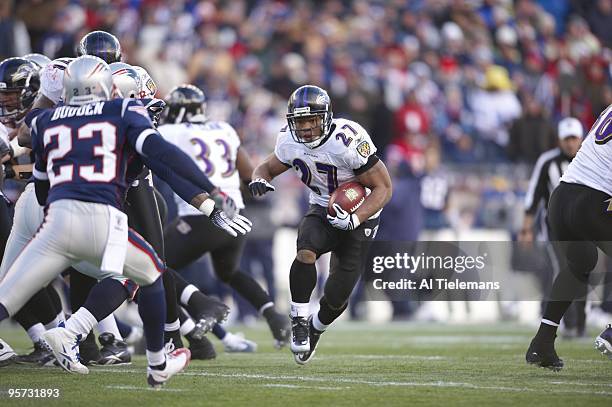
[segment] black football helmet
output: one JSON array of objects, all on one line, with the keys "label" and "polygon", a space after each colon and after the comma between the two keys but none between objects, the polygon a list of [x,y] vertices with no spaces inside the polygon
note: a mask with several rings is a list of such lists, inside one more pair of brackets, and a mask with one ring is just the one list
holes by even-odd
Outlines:
[{"label": "black football helmet", "polygon": [[122,57],[120,44],[117,38],[113,35],[104,31],[94,31],[85,35],[80,41],[77,47],[77,56],[87,55],[91,55],[99,57],[109,64],[115,62],[120,62]]},{"label": "black football helmet", "polygon": [[31,107],[40,87],[39,69],[37,65],[25,59],[14,57],[6,59],[0,63],[0,122],[14,126],[16,122],[22,119]]},{"label": "black football helmet", "polygon": [[[319,87],[312,85],[304,85],[293,92],[288,101],[288,109],[286,117],[291,135],[296,142],[303,144],[310,148],[315,148],[323,144],[329,136],[333,117],[331,99],[325,90]],[[320,136],[307,138],[302,135],[311,132],[316,128],[297,129],[296,124],[296,119],[311,118],[318,115],[321,118],[319,126],[320,130]]]},{"label": "black football helmet", "polygon": [[164,99],[167,105],[164,119],[164,123],[177,123],[186,122],[196,115],[202,115],[205,119],[206,98],[202,90],[193,85],[183,84],[172,89]]}]

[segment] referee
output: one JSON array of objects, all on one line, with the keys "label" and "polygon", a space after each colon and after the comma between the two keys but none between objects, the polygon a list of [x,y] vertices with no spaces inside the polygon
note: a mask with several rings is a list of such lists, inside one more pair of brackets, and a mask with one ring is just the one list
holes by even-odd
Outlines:
[{"label": "referee", "polygon": [[[546,222],[546,215],[549,199],[554,189],[558,186],[561,177],[580,148],[584,135],[583,128],[579,120],[569,116],[559,122],[558,129],[559,147],[552,149],[541,154],[537,161],[531,177],[525,201],[525,211],[523,225],[519,235],[519,242],[531,243],[535,240],[541,242],[548,242],[548,226]],[[576,302],[565,315],[564,320],[566,337],[583,336],[585,327],[585,302]],[[557,272],[558,266],[553,250],[547,245],[547,251],[552,267],[546,267],[552,273],[540,273],[539,277],[543,287],[550,287],[554,276]]]}]

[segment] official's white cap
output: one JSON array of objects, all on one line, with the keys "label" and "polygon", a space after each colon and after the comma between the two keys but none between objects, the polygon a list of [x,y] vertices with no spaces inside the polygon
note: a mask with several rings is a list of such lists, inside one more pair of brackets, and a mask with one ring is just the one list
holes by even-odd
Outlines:
[{"label": "official's white cap", "polygon": [[561,120],[558,125],[558,136],[560,140],[573,136],[581,138],[584,136],[583,127],[581,123],[578,119],[572,117],[568,117]]}]

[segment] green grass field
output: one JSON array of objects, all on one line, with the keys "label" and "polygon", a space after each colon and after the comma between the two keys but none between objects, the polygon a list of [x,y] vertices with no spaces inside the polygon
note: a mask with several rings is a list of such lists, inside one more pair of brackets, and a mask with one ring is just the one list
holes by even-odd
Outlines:
[{"label": "green grass field", "polygon": [[[525,365],[523,356],[534,329],[510,325],[480,326],[444,326],[437,324],[402,324],[368,325],[360,323],[340,323],[322,337],[315,359],[308,366],[298,366],[287,349],[279,351],[273,349],[270,337],[263,326],[244,330],[248,337],[257,341],[260,349],[254,354],[224,354],[219,342],[215,340],[219,355],[215,361],[193,361],[186,372],[176,377],[161,391],[155,392],[146,388],[144,356],[138,356],[130,367],[92,367],[88,376],[72,375],[57,368],[34,368],[14,365],[0,369],[0,388],[4,393],[9,388],[60,388],[60,400],[46,399],[10,400],[7,393],[0,394],[0,405],[102,405],[111,407],[126,406],[231,405],[265,406],[324,405],[402,405],[503,406],[507,405],[538,406],[610,406],[612,398],[612,362],[594,351],[591,338],[575,341],[558,341],[557,350],[566,363],[564,371],[556,372]],[[20,351],[25,351],[29,345],[25,333],[4,324],[0,336]]]}]

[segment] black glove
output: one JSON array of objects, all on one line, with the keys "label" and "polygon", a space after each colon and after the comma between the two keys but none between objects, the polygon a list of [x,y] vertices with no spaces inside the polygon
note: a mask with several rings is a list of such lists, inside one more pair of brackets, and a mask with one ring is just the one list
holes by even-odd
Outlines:
[{"label": "black glove", "polygon": [[249,183],[249,189],[252,195],[256,197],[258,196],[262,196],[269,191],[275,191],[275,187],[269,183],[269,182],[262,178],[257,178]]}]

